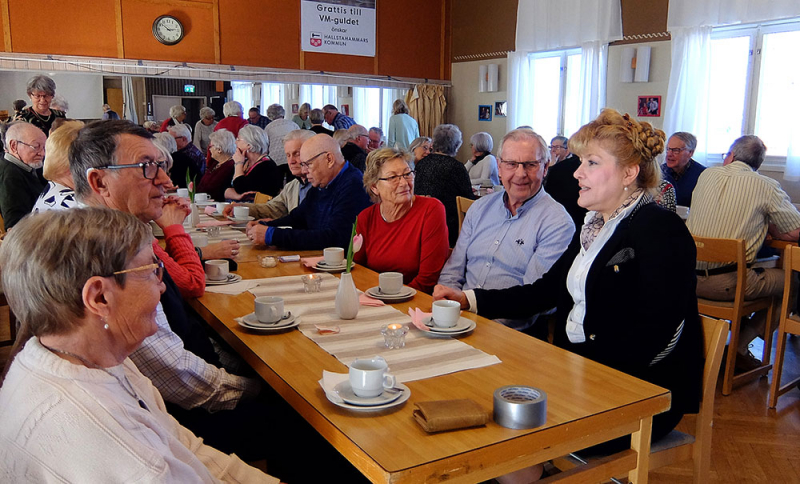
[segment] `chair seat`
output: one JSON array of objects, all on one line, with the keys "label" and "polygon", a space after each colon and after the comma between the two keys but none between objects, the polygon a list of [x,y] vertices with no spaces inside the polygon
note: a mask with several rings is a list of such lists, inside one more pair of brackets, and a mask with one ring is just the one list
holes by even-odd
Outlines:
[{"label": "chair seat", "polygon": [[693,443],[695,440],[695,436],[674,430],[664,437],[656,441],[651,444],[651,453],[654,453],[680,446]]}]

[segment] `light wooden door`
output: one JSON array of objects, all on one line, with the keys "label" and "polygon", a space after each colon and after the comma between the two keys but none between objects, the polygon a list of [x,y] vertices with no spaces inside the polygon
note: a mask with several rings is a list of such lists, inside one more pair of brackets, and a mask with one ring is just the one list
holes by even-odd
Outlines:
[{"label": "light wooden door", "polygon": [[113,111],[115,111],[121,118],[125,118],[123,108],[123,93],[122,89],[112,88],[106,88],[106,96],[107,102]]}]

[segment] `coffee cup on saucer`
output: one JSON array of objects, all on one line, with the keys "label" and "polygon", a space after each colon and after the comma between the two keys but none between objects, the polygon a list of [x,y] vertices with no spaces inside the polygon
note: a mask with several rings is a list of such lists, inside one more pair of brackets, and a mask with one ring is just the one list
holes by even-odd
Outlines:
[{"label": "coffee cup on saucer", "polygon": [[266,296],[261,296],[256,298],[255,299],[255,314],[258,321],[264,323],[274,323],[280,321],[284,315],[284,301],[282,297]]},{"label": "coffee cup on saucer", "polygon": [[401,292],[403,285],[403,274],[398,272],[385,272],[379,274],[379,289],[381,293],[389,295],[399,294]]},{"label": "coffee cup on saucer", "polygon": [[225,209],[229,204],[228,202],[216,202],[216,209],[217,213],[221,214],[223,213]]},{"label": "coffee cup on saucer", "polygon": [[222,259],[217,259],[213,260],[209,260],[205,261],[205,271],[206,275],[209,280],[218,281],[226,280],[228,278],[229,270],[229,261]]},{"label": "coffee cup on saucer", "polygon": [[178,188],[176,193],[178,197],[183,198],[189,198],[189,192],[187,188]]},{"label": "coffee cup on saucer", "polygon": [[358,396],[364,398],[372,398],[380,396],[383,392],[385,388],[391,388],[395,386],[396,382],[395,376],[388,373],[388,363],[379,355],[369,359],[357,359],[351,363],[349,370],[349,382],[354,393]]},{"label": "coffee cup on saucer", "polygon": [[245,219],[249,217],[249,207],[243,206],[235,206],[233,209],[233,214],[234,218],[239,219]]},{"label": "coffee cup on saucer", "polygon": [[196,193],[195,196],[195,202],[204,202],[209,201],[210,197],[208,193]]},{"label": "coffee cup on saucer", "polygon": [[461,306],[459,302],[447,300],[434,301],[432,308],[432,316],[434,326],[445,328],[455,327],[460,317],[461,311]]},{"label": "coffee cup on saucer", "polygon": [[333,247],[331,248],[325,248],[323,252],[324,252],[324,260],[326,264],[332,266],[341,265],[344,260],[344,249],[339,247]]}]

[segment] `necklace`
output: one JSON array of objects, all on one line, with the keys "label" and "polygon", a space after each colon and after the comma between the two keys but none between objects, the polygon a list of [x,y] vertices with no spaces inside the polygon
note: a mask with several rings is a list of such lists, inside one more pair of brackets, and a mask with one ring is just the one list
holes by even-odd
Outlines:
[{"label": "necklace", "polygon": [[123,389],[136,400],[138,401],[139,406],[145,410],[150,411],[146,405],[136,392],[133,386],[125,375],[123,374],[124,381],[106,369],[95,364],[76,354],[55,348],[52,348],[38,341],[41,345],[52,353],[65,355],[76,359],[80,361],[88,367],[103,371],[116,379]]},{"label": "necklace", "polygon": [[[381,204],[380,206],[379,204],[379,211],[382,218],[386,223],[391,223],[386,218],[383,213]],[[414,199],[412,198],[409,208],[409,210],[405,213],[408,213],[413,206],[413,203]],[[395,221],[402,217],[397,217],[399,218],[394,220]]]},{"label": "necklace", "polygon": [[31,112],[41,121],[45,123],[49,122],[53,114],[52,109],[50,113],[46,118],[41,116],[32,108],[31,107]]}]

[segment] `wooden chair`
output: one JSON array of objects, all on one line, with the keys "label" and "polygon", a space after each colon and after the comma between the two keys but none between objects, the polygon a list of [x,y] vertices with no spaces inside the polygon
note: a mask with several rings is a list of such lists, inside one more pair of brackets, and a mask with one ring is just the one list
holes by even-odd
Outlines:
[{"label": "wooden chair", "polygon": [[458,221],[459,233],[461,228],[466,214],[471,205],[475,202],[475,201],[464,197],[458,196],[456,200],[457,204],[458,216]]},{"label": "wooden chair", "polygon": [[800,272],[800,247],[794,246],[786,246],[784,254],[784,261],[785,279],[784,292],[780,314],[775,362],[769,394],[768,404],[769,408],[775,408],[779,396],[794,388],[800,381],[799,377],[781,386],[781,380],[785,350],[786,338],[787,334],[800,335],[800,317],[789,309],[791,304],[795,302],[794,297],[797,293],[797,284],[793,276],[794,272]]},{"label": "wooden chair", "polygon": [[271,200],[273,197],[269,195],[259,192],[255,193],[254,202],[256,204],[264,204]]},{"label": "wooden chair", "polygon": [[[767,374],[771,368],[770,359],[772,336],[772,322],[775,297],[764,297],[752,300],[745,300],[747,265],[744,239],[722,239],[693,236],[697,249],[697,261],[728,263],[736,264],[737,285],[733,301],[718,301],[705,299],[698,297],[698,306],[700,314],[730,321],[730,339],[723,380],[722,395],[729,395],[734,386],[753,380]],[[761,365],[757,368],[738,375],[734,375],[736,357],[742,318],[758,311],[767,310],[767,323],[764,338],[765,342]]]}]

